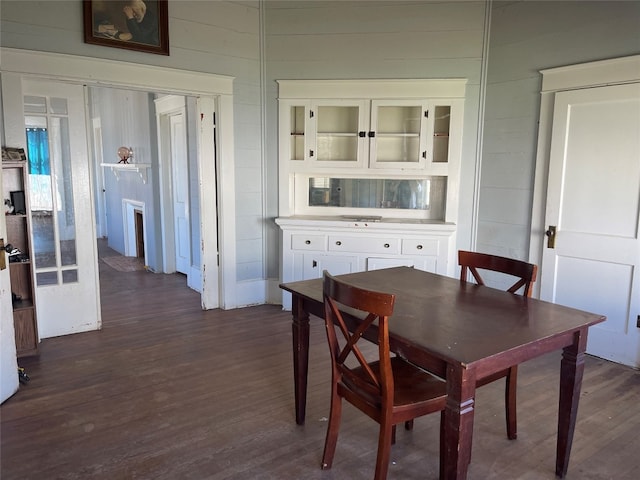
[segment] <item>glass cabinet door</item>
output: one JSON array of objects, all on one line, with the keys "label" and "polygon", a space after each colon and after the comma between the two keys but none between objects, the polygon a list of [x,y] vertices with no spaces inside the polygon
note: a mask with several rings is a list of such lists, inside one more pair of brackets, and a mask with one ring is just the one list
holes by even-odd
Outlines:
[{"label": "glass cabinet door", "polygon": [[435,163],[447,163],[449,155],[449,144],[450,122],[451,106],[447,105],[436,105],[432,108],[433,112],[433,144],[431,161]]},{"label": "glass cabinet door", "polygon": [[305,157],[305,143],[306,119],[308,116],[308,112],[305,105],[292,105],[290,109],[289,119],[290,123],[289,127],[290,137],[289,144],[290,160],[297,161],[304,161]]},{"label": "glass cabinet door", "polygon": [[368,133],[370,141],[370,150],[371,166],[379,168],[422,168],[425,164],[427,157],[425,135],[428,111],[422,102],[404,101],[372,101],[371,125],[372,131]]},{"label": "glass cabinet door", "polygon": [[310,117],[315,126],[314,133],[314,138],[310,138],[309,156],[312,161],[333,166],[357,166],[365,159],[366,135],[365,127],[366,115],[366,105],[363,101],[345,102],[333,101],[329,103],[317,103],[311,106]]}]

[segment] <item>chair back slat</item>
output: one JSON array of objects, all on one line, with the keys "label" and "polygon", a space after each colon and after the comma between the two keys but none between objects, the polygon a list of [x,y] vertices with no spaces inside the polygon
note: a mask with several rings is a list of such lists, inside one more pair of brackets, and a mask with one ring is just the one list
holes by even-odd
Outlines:
[{"label": "chair back slat", "polygon": [[458,255],[459,264],[461,267],[461,273],[460,280],[466,283],[469,272],[479,285],[486,285],[478,270],[488,270],[518,277],[518,280],[506,290],[511,293],[517,293],[522,287],[524,296],[531,296],[532,288],[537,276],[537,265],[511,258],[481,253],[459,250]]},{"label": "chair back slat", "polygon": [[[343,378],[349,383],[373,396],[380,396],[390,395],[393,390],[393,376],[391,370],[388,328],[388,317],[392,314],[395,298],[393,294],[371,291],[343,282],[324,272],[323,293],[325,308],[325,322],[330,349],[333,375]],[[377,358],[368,360],[358,343],[372,327],[378,330],[378,339]],[[379,361],[379,371],[374,371],[369,364]],[[355,358],[354,367],[348,365],[348,359]],[[341,332],[341,341],[338,340],[338,331]],[[350,323],[344,318],[349,315]]]}]

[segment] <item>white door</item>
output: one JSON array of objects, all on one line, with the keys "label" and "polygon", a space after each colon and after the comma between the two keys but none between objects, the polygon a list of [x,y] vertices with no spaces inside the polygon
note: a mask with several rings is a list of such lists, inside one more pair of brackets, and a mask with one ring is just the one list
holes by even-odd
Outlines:
[{"label": "white door", "polygon": [[39,334],[44,338],[97,329],[101,326],[97,265],[97,251],[88,152],[84,86],[24,79],[22,84],[29,164],[29,188],[36,283],[36,300]]},{"label": "white door", "polygon": [[[11,293],[11,284],[8,261],[8,257],[4,250],[0,248],[0,255],[5,262],[1,264],[0,271],[0,404],[4,401],[18,390],[19,384],[17,372],[16,346],[14,329]],[[0,219],[0,239],[4,241],[0,245],[2,247],[7,244],[6,218]],[[0,168],[0,185],[4,185],[2,178],[2,168]]]},{"label": "white door", "polygon": [[189,275],[191,260],[189,209],[189,195],[187,149],[186,140],[185,115],[184,109],[178,113],[170,115],[169,119],[171,144],[170,151],[172,170],[173,196],[173,207],[175,242],[176,271]]},{"label": "white door", "polygon": [[351,273],[358,271],[358,256],[335,255],[315,254],[303,254],[303,280],[318,278],[322,278],[324,269],[333,275],[339,275]]},{"label": "white door", "polygon": [[[98,238],[106,238],[108,233],[106,207],[106,191],[104,177],[104,170],[101,168],[96,168],[93,170],[94,178],[94,191],[96,218],[96,233]],[[100,166],[104,161],[103,154],[103,146],[101,118],[92,118],[93,135],[92,140],[94,161],[94,165]]]},{"label": "white door", "polygon": [[640,83],[576,90],[556,93],[552,132],[546,212],[546,227],[555,227],[555,249],[546,240],[543,252],[540,285],[541,299],[606,315],[607,321],[590,329],[587,351],[594,355],[631,366],[640,367],[640,243],[639,236],[640,214]]}]

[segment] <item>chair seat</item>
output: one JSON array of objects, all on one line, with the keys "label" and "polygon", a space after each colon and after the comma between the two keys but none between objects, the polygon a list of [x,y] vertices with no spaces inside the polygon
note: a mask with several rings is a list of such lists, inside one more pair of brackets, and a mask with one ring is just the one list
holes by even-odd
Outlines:
[{"label": "chair seat", "polygon": [[[443,380],[405,361],[399,357],[392,357],[391,362],[394,380],[394,408],[405,406],[414,406],[419,403],[427,403],[431,409],[446,402],[446,382]],[[369,395],[347,378],[343,376],[342,383],[347,387],[360,395],[367,396],[370,402],[376,406],[380,406],[380,399]],[[362,367],[352,369],[353,373],[359,376],[366,382],[367,377]],[[376,375],[380,375],[379,362],[377,361],[369,364]]]}]

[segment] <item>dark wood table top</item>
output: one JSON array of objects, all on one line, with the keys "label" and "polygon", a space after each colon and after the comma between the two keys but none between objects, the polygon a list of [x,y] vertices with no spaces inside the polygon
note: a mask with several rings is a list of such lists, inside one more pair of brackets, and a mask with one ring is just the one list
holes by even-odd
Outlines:
[{"label": "dark wood table top", "polygon": [[[518,350],[546,340],[553,341],[554,337],[568,331],[603,322],[606,317],[535,299],[507,293],[500,290],[468,283],[462,283],[456,279],[426,272],[408,267],[397,267],[386,269],[342,275],[340,279],[368,289],[394,293],[396,297],[395,311],[390,321],[390,333],[404,344],[411,344],[450,364],[460,364],[467,367],[497,355],[503,355],[511,352],[511,363]],[[281,288],[317,304],[322,304],[322,279],[313,279],[282,284]]]}]

